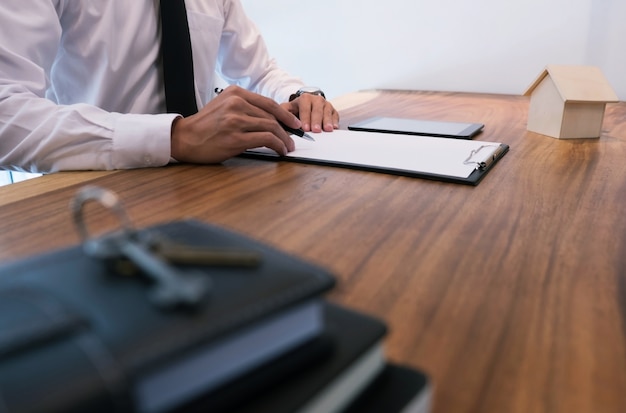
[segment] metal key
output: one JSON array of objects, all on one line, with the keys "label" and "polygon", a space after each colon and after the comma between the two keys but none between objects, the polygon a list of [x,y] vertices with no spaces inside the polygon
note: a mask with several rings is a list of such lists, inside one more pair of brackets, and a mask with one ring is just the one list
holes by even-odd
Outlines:
[{"label": "metal key", "polygon": [[[162,307],[170,307],[178,305],[188,305],[193,306],[199,304],[211,289],[211,280],[208,275],[195,271],[183,271],[171,266],[151,250],[155,237],[153,233],[147,232],[141,234],[133,229],[129,219],[117,196],[112,192],[98,187],[88,186],[80,190],[73,200],[71,206],[76,226],[83,240],[83,247],[87,255],[110,262],[117,260],[126,259],[133,263],[146,276],[154,282],[150,296],[155,304]],[[83,205],[89,201],[96,201],[116,214],[122,225],[122,230],[97,238],[90,238],[83,216]]]},{"label": "metal key", "polygon": [[[252,268],[257,267],[262,263],[262,255],[259,251],[249,250],[218,248],[206,246],[184,244],[173,241],[160,235],[151,238],[149,242],[141,242],[150,252],[169,264],[185,266],[220,267]],[[122,275],[131,276],[137,275],[140,269],[129,260],[121,258],[117,258],[112,261],[114,271]]]},{"label": "metal key", "polygon": [[124,231],[88,241],[84,246],[86,253],[91,256],[108,261],[127,259],[146,276],[154,282],[150,296],[154,303],[161,307],[172,307],[178,305],[194,306],[200,303],[208,294],[211,288],[211,279],[207,274],[197,271],[184,271],[170,265],[157,254],[153,253],[150,249],[150,243],[135,234]]},{"label": "metal key", "polygon": [[174,264],[219,267],[258,267],[262,261],[262,256],[260,252],[252,250],[221,248],[184,244],[162,237],[158,237],[151,247],[153,251],[166,261]]}]

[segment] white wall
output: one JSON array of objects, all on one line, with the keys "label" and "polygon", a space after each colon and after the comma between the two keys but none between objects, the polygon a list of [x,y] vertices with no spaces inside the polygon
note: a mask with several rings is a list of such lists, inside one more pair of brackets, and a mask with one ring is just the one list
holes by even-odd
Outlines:
[{"label": "white wall", "polygon": [[309,1],[287,0],[241,0],[249,15],[262,30],[272,54],[284,68],[303,79],[307,84],[321,86],[331,98],[357,90],[376,88],[392,88],[521,94],[546,64],[579,64],[600,66],[620,98],[626,99],[626,0],[321,0]]}]

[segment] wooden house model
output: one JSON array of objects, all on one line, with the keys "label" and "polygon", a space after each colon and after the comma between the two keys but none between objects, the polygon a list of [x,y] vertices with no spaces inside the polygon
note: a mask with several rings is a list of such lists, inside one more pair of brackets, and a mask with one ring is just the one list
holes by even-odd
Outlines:
[{"label": "wooden house model", "polygon": [[524,96],[530,96],[530,103],[527,130],[560,139],[585,138],[598,138],[601,133],[601,129],[606,103],[611,102],[618,102],[618,98],[599,68],[591,66],[548,65],[525,92]]}]

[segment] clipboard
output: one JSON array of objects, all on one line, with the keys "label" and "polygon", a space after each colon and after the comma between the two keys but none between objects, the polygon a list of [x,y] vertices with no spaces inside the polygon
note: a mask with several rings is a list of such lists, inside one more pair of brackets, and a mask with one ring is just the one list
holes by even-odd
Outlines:
[{"label": "clipboard", "polygon": [[294,135],[296,150],[284,156],[280,156],[272,150],[264,147],[250,149],[244,152],[241,156],[270,160],[280,160],[339,167],[370,171],[470,185],[477,185],[494,166],[509,151],[509,146],[503,143],[472,140],[450,139],[442,139],[437,137],[393,134],[347,130],[337,130],[313,134],[315,142],[306,141]]}]

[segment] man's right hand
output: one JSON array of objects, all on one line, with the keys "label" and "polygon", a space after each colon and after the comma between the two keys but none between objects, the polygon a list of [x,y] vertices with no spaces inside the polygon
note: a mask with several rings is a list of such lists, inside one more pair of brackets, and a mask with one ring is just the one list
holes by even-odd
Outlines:
[{"label": "man's right hand", "polygon": [[271,99],[235,86],[230,86],[197,113],[188,117],[176,119],[172,125],[171,142],[171,156],[180,162],[201,163],[218,163],[240,154],[248,149],[264,146],[276,151],[281,156],[295,149],[293,138],[279,125],[278,121],[293,128],[301,128],[301,123],[298,118]]}]

